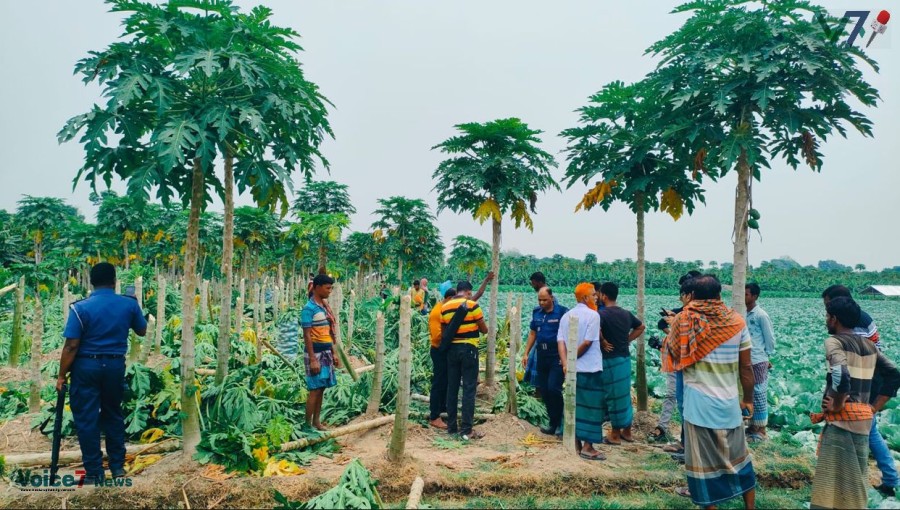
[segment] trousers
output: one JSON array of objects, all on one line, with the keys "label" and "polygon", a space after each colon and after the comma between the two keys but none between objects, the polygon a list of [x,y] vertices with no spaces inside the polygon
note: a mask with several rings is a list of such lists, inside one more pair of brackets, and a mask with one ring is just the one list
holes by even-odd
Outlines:
[{"label": "trousers", "polygon": [[[459,343],[451,345],[447,354],[447,368],[448,380],[446,404],[448,419],[448,433],[456,433],[469,434],[472,430],[474,418],[475,398],[478,380],[478,348],[470,344]],[[462,388],[461,421],[457,424],[460,385]]]},{"label": "trousers", "polygon": [[87,477],[103,475],[102,455],[100,444],[101,431],[104,434],[110,469],[120,469],[124,467],[125,459],[125,428],[123,411],[121,407],[125,382],[125,358],[107,359],[76,358],[71,369],[70,404]]}]

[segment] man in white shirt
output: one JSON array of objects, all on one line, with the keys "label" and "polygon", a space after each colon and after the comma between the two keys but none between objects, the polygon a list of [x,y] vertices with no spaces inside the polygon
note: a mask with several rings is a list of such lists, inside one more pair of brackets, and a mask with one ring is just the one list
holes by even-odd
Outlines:
[{"label": "man in white shirt", "polygon": [[594,448],[593,444],[602,442],[604,417],[600,405],[602,383],[601,378],[603,358],[599,342],[600,336],[600,317],[597,311],[595,288],[589,283],[581,283],[575,288],[576,306],[567,312],[560,320],[558,339],[558,351],[564,371],[574,367],[567,367],[567,343],[569,332],[569,323],[572,316],[578,319],[578,343],[576,364],[574,368],[577,372],[576,399],[576,443],[580,443],[579,449],[581,457],[588,460],[605,460],[605,456]]}]

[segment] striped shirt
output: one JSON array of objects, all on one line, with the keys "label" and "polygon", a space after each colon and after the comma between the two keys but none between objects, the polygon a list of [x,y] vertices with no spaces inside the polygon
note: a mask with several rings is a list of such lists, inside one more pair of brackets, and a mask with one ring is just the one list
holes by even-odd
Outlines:
[{"label": "striped shirt", "polygon": [[693,425],[711,429],[728,430],[741,426],[742,419],[739,401],[739,357],[741,351],[750,350],[752,343],[749,331],[746,327],[737,334],[717,347],[701,360],[683,370],[684,388],[684,419]]},{"label": "striped shirt", "polygon": [[441,306],[441,325],[449,325],[457,309],[465,301],[468,307],[468,312],[455,337],[452,343],[466,343],[477,347],[480,335],[478,325],[478,321],[483,320],[483,313],[477,302],[463,298],[454,298]]},{"label": "striped shirt", "polygon": [[330,344],[334,341],[331,334],[331,324],[326,309],[315,302],[314,299],[309,299],[301,312],[301,326],[304,330],[309,329],[310,338],[313,343]]},{"label": "striped shirt", "polygon": [[[827,370],[825,394],[848,393],[847,403],[870,404],[873,378],[877,376],[880,380],[879,394],[891,397],[895,396],[900,382],[900,373],[890,361],[876,349],[873,343],[858,335],[836,334],[826,339],[825,344],[826,366]],[[857,434],[868,434],[872,420],[861,420],[843,421],[839,420],[832,423],[836,426]]]}]

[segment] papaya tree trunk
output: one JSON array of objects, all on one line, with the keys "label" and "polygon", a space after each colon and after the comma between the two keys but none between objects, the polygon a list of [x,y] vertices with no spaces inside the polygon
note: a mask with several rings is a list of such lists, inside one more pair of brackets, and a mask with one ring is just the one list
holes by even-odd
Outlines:
[{"label": "papaya tree trunk", "polygon": [[156,326],[156,332],[154,342],[154,351],[157,355],[161,353],[161,345],[163,330],[166,323],[166,312],[165,308],[166,294],[166,281],[164,273],[158,273],[157,276],[158,280],[157,289],[157,303]]},{"label": "papaya tree trunk", "polygon": [[13,320],[12,336],[9,354],[8,365],[13,368],[17,368],[23,345],[24,335],[23,323],[25,304],[24,294],[25,288],[25,277],[20,277],[16,290]]},{"label": "papaya tree trunk", "polygon": [[412,368],[411,354],[411,299],[408,295],[401,298],[399,325],[399,357],[397,402],[395,410],[395,419],[388,451],[388,459],[394,463],[401,463],[404,455],[408,424],[410,395],[411,372]]},{"label": "papaya tree trunk", "polygon": [[570,452],[577,452],[577,448],[575,432],[576,422],[576,412],[575,408],[576,396],[577,372],[576,367],[578,339],[578,317],[570,317],[566,346],[567,361],[566,365],[564,395],[564,408],[563,443],[564,449]]},{"label": "papaya tree trunk", "polygon": [[318,274],[327,274],[327,253],[325,241],[321,239],[318,249]]},{"label": "papaya tree trunk", "polygon": [[498,314],[498,302],[500,271],[501,222],[496,219],[492,219],[493,230],[491,267],[494,274],[494,278],[491,282],[490,309],[488,328],[485,380],[486,385],[491,386],[495,384],[496,343]]},{"label": "papaya tree trunk", "polygon": [[127,237],[127,233],[126,231],[126,236],[124,239],[123,244],[124,250],[125,270],[130,269],[130,262],[129,245]]},{"label": "papaya tree trunk", "polygon": [[742,148],[738,163],[738,179],[736,190],[734,220],[734,244],[732,280],[732,308],[741,315],[746,315],[746,307],[744,296],[748,263],[748,254],[749,232],[748,221],[750,197],[750,189],[751,169],[748,162],[746,151]]},{"label": "papaya tree trunk", "polygon": [[43,310],[40,298],[39,291],[36,292],[34,303],[32,326],[32,338],[30,368],[31,373],[29,403],[29,413],[35,413],[40,412],[41,404],[41,390],[42,386],[41,375],[41,353],[42,339],[44,331],[43,316]]},{"label": "papaya tree trunk", "polygon": [[192,458],[196,451],[201,438],[200,430],[198,396],[199,389],[195,379],[195,336],[196,314],[195,297],[197,290],[197,270],[199,234],[199,220],[204,198],[204,173],[199,158],[194,160],[192,176],[192,195],[190,207],[184,263],[184,276],[181,288],[182,302],[181,386],[181,408],[183,443],[183,450],[188,458]]},{"label": "papaya tree trunk", "polygon": [[376,354],[374,368],[372,387],[367,407],[367,415],[373,415],[377,414],[380,406],[382,393],[382,383],[384,368],[385,342],[385,319],[382,311],[378,311],[376,315],[376,331],[375,336]]},{"label": "papaya tree trunk", "polygon": [[222,285],[222,302],[220,312],[219,332],[217,344],[217,363],[215,380],[216,384],[221,384],[227,375],[230,352],[231,303],[233,283],[233,240],[234,230],[233,159],[230,149],[225,153],[224,170],[224,214],[223,247],[221,268],[223,280]]},{"label": "papaya tree trunk", "polygon": [[398,262],[398,270],[397,274],[399,289],[401,293],[404,289],[403,280],[403,261],[401,258]]},{"label": "papaya tree trunk", "polygon": [[[636,200],[637,209],[637,314],[640,321],[645,322],[645,287],[646,283],[645,240],[645,225],[644,196],[638,196]],[[637,406],[639,411],[646,411],[648,407],[648,393],[646,367],[646,357],[644,339],[642,334],[637,340],[636,347],[636,378],[635,385],[637,397]]]}]

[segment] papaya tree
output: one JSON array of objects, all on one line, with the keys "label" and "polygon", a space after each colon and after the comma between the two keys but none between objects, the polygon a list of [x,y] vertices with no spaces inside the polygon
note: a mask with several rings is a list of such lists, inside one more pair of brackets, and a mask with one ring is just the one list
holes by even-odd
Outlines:
[{"label": "papaya tree", "polygon": [[386,253],[397,265],[396,279],[402,291],[405,287],[403,277],[404,266],[411,270],[426,270],[439,264],[443,259],[444,247],[440,237],[440,232],[435,225],[435,218],[431,213],[423,200],[396,196],[385,199],[378,199],[379,206],[374,213],[377,219],[372,225],[374,241],[383,244]]},{"label": "papaya tree", "polygon": [[327,274],[328,249],[340,239],[342,231],[350,225],[350,215],[355,214],[356,210],[351,201],[346,185],[331,181],[317,181],[307,180],[303,187],[297,190],[293,211],[299,222],[298,228],[301,236],[309,237],[313,240],[318,252],[318,274]]},{"label": "papaya tree", "polygon": [[[112,11],[125,14],[123,37],[103,50],[92,52],[75,67],[86,83],[99,83],[107,102],[69,120],[58,135],[61,143],[78,138],[85,150],[85,163],[74,178],[76,183],[83,179],[95,186],[99,178],[109,184],[114,174],[127,182],[129,195],[146,199],[153,188],[165,205],[176,195],[189,210],[184,266],[181,369],[183,448],[191,456],[201,438],[194,365],[195,309],[200,213],[211,200],[211,190],[225,196],[233,177],[239,193],[248,189],[259,206],[288,212],[287,190],[291,188],[290,171],[311,172],[322,138],[331,133],[326,120],[326,101],[313,83],[307,81],[295,58],[300,49],[295,31],[271,25],[271,9],[257,6],[247,13],[240,13],[231,0],[181,0],[162,5],[136,0],[108,0]],[[217,363],[227,363],[228,335],[221,335]],[[213,164],[217,155],[224,157],[226,187],[216,173]],[[232,201],[223,197],[228,207]]]},{"label": "papaya tree", "polygon": [[84,221],[75,207],[69,205],[62,199],[51,197],[34,197],[26,194],[17,204],[18,205],[15,216],[18,230],[22,232],[25,238],[32,242],[33,250],[33,260],[35,265],[40,265],[44,257],[44,248],[48,243],[59,237],[71,220]]},{"label": "papaya tree", "polygon": [[[637,314],[641,322],[645,320],[646,263],[645,258],[645,213],[660,209],[677,221],[686,209],[691,212],[696,201],[704,201],[702,190],[697,181],[703,173],[676,165],[674,154],[684,149],[684,142],[667,139],[665,119],[652,82],[646,80],[629,85],[619,82],[612,82],[590,97],[588,105],[579,109],[579,126],[562,132],[570,144],[567,149],[568,163],[565,179],[570,187],[579,181],[588,184],[595,179],[595,183],[584,195],[574,210],[590,210],[597,206],[607,211],[616,200],[625,203],[636,215],[637,237]],[[636,389],[639,410],[646,410],[648,396],[644,344],[640,337],[637,344]]]},{"label": "papaya tree", "polygon": [[131,257],[134,244],[143,234],[148,222],[144,213],[144,203],[132,196],[120,196],[112,191],[104,191],[95,203],[99,205],[97,216],[97,233],[105,238],[118,240],[122,248],[124,267],[129,270]]},{"label": "papaya tree", "polygon": [[366,232],[353,232],[347,236],[341,246],[343,258],[347,265],[357,265],[357,288],[362,288],[364,281],[364,276],[366,272],[373,270],[381,270],[384,263],[385,256],[382,243],[373,242],[373,234]]},{"label": "papaya tree", "polygon": [[[746,0],[699,0],[683,4],[672,12],[692,15],[678,30],[651,46],[647,52],[661,59],[656,73],[664,101],[674,107],[669,130],[675,136],[705,140],[710,168],[719,174],[737,173],[734,215],[732,286],[733,309],[746,313],[742,291],[748,267],[749,229],[759,225],[759,213],[752,208],[751,184],[777,158],[796,170],[802,160],[817,173],[824,164],[819,145],[834,133],[845,136],[849,125],[865,136],[872,136],[872,123],[855,106],[874,107],[879,99],[878,91],[866,82],[859,65],[865,63],[877,71],[879,66],[860,49],[837,39],[839,31],[840,21],[828,15],[824,9],[805,0],[754,2]],[[681,154],[686,160],[682,165],[690,165],[691,155]]]},{"label": "papaya tree", "polygon": [[461,235],[454,238],[453,244],[448,262],[450,266],[467,275],[468,280],[472,281],[476,269],[485,270],[490,262],[491,250],[490,245],[483,241],[470,236]]},{"label": "papaya tree", "polygon": [[469,213],[482,224],[490,218],[492,222],[492,254],[491,269],[495,275],[491,287],[486,378],[486,384],[493,385],[495,381],[495,369],[498,289],[500,276],[501,223],[504,215],[509,214],[516,229],[523,225],[533,231],[533,222],[530,214],[534,214],[538,193],[548,189],[559,189],[549,170],[557,165],[552,155],[539,148],[541,131],[529,128],[527,124],[516,118],[506,118],[483,123],[468,123],[456,125],[459,134],[433,147],[450,157],[439,164],[433,175],[437,182],[434,189],[438,192],[438,212],[447,209],[457,213]]}]

